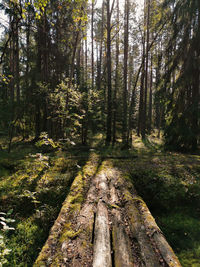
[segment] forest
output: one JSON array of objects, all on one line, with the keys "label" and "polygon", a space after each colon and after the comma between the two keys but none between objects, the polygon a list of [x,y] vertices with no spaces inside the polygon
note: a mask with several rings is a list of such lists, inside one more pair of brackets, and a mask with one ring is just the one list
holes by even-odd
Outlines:
[{"label": "forest", "polygon": [[0,267],[52,266],[123,267],[200,267],[200,127],[200,0],[5,0],[0,0]]}]

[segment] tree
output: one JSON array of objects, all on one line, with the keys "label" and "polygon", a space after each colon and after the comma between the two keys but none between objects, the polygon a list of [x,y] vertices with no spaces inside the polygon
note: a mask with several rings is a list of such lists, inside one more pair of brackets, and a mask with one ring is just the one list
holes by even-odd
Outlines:
[{"label": "tree", "polygon": [[108,0],[106,5],[107,9],[107,52],[106,56],[107,62],[107,89],[108,87],[107,93],[108,97],[107,102],[107,126],[106,139],[106,143],[108,144],[111,142],[112,138],[112,91],[111,72],[112,72],[111,65],[111,29],[112,31],[111,22],[111,18],[114,6],[114,2],[116,2],[113,0],[111,8],[110,7],[110,0]]},{"label": "tree", "polygon": [[[198,141],[199,117],[199,81],[200,69],[199,67],[200,51],[199,43],[200,39],[200,5],[199,1],[177,1],[174,6],[171,5],[171,1],[164,1],[163,8],[168,8],[171,13],[170,25],[172,25],[172,36],[169,40],[167,49],[165,55],[167,57],[166,64],[166,73],[163,77],[164,81],[163,85],[166,85],[166,100],[167,105],[166,114],[166,126],[164,130],[167,148],[168,147],[181,150],[193,150],[197,149]],[[162,85],[163,93],[165,89]]]},{"label": "tree", "polygon": [[124,27],[124,76],[123,95],[123,113],[122,120],[123,118],[122,125],[122,140],[125,147],[128,145],[127,126],[127,88],[128,70],[128,59],[129,41],[129,0],[125,0]]}]

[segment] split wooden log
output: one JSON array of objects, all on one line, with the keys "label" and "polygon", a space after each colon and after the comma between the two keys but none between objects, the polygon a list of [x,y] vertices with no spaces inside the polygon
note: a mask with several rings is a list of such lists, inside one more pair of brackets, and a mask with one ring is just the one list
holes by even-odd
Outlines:
[{"label": "split wooden log", "polygon": [[98,186],[97,184],[99,191],[99,193],[98,194],[100,199],[104,200],[107,204],[108,200],[108,183],[107,178],[104,172],[100,172],[97,177],[98,181]]},{"label": "split wooden log", "polygon": [[110,233],[108,216],[108,212],[106,206],[101,199],[98,203],[97,210],[95,226],[94,238],[93,257],[93,267],[112,267],[111,253],[110,240]]},{"label": "split wooden log", "polygon": [[[35,267],[50,266],[62,266],[62,264],[67,264],[66,262],[69,258],[69,250],[68,253],[68,258],[63,257],[63,253],[66,247],[66,241],[70,239],[75,239],[82,233],[82,229],[79,230],[76,224],[77,218],[80,214],[81,209],[85,201],[87,192],[91,183],[93,177],[96,173],[99,163],[99,157],[95,154],[91,154],[90,158],[87,163],[84,167],[82,171],[80,171],[74,180],[71,187],[70,192],[64,202],[61,210],[58,217],[55,222],[50,232],[49,236],[38,257],[36,261],[33,266]],[[93,224],[93,214],[90,209],[90,216]],[[75,222],[74,225],[70,222]]]},{"label": "split wooden log", "polygon": [[154,239],[155,243],[161,254],[163,258],[169,267],[181,267],[181,265],[173,250],[166,240],[157,224],[156,224],[155,220],[151,214],[146,204],[141,198],[137,198],[136,201],[137,204],[144,222],[146,230],[149,236]]},{"label": "split wooden log", "polygon": [[159,267],[161,266],[158,255],[156,255],[154,250],[147,235],[146,236],[146,231],[140,215],[139,211],[135,205],[135,203],[131,194],[128,190],[124,188],[122,191],[123,191],[123,197],[125,201],[125,206],[130,222],[131,231],[139,243],[141,256],[145,266],[150,267]]},{"label": "split wooden log", "polygon": [[[113,244],[114,256],[115,266],[118,267],[135,267],[134,262],[132,254],[131,245],[129,238],[126,232],[125,231],[121,214],[120,210],[116,208],[113,208],[112,211],[113,218],[112,239]],[[118,198],[116,190],[113,184],[114,180],[114,178],[111,182],[110,191],[110,197],[111,203],[114,207],[116,206],[114,205],[118,203]]]},{"label": "split wooden log", "polygon": [[135,266],[133,260],[133,258],[131,254],[131,246],[129,238],[125,231],[120,217],[118,211],[114,212],[114,220],[112,232],[113,238],[113,244],[114,256],[115,266],[118,267],[133,267]]}]

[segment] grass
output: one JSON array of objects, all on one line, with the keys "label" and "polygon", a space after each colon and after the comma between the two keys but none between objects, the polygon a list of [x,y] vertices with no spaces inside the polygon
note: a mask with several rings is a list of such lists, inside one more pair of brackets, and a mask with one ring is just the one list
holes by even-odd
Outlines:
[{"label": "grass", "polygon": [[155,134],[148,139],[143,141],[136,136],[133,139],[133,150],[138,156],[134,159],[123,161],[115,161],[115,165],[121,169],[133,183],[140,196],[144,199],[166,238],[177,254],[183,267],[200,267],[200,261],[200,179],[200,156],[188,154],[174,153],[164,151],[162,145],[161,140],[157,139]]},{"label": "grass", "polygon": [[[132,149],[122,150],[120,142],[114,146],[105,146],[103,135],[96,135],[87,147],[77,145],[65,148],[65,151],[56,150],[52,152],[45,153],[30,143],[16,141],[10,154],[4,150],[0,151],[0,201],[1,211],[6,212],[10,209],[14,209],[11,216],[16,221],[10,225],[16,229],[7,233],[7,247],[13,249],[8,257],[9,262],[8,266],[32,266],[34,261],[47,238],[50,229],[56,218],[64,200],[69,193],[69,189],[74,178],[80,170],[90,173],[90,169],[82,168],[93,150],[102,158],[111,157],[115,158],[120,157],[122,159],[112,159],[113,165],[121,169],[126,177],[132,181],[140,196],[144,199],[166,238],[177,254],[184,267],[200,267],[200,155],[196,155],[167,152],[163,150],[162,139],[157,139],[157,133],[154,133],[145,140],[134,135]],[[68,232],[67,235],[76,235],[76,232]]]},{"label": "grass", "polygon": [[63,202],[67,195],[74,178],[81,167],[85,162],[85,160],[67,159],[67,152],[56,151],[48,153],[43,153],[31,143],[14,144],[12,152],[9,155],[5,150],[0,152],[0,202],[1,212],[6,212],[13,208],[11,218],[16,220],[11,225],[16,230],[6,233],[6,247],[12,250],[7,257],[9,262],[3,266],[32,266],[40,250],[48,236],[50,228],[57,217]]}]

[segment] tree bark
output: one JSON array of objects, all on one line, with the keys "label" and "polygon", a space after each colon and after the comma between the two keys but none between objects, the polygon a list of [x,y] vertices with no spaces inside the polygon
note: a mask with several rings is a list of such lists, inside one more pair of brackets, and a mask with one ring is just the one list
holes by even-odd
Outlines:
[{"label": "tree bark", "polygon": [[128,61],[128,51],[129,47],[128,43],[129,31],[129,0],[126,0],[125,3],[125,11],[124,30],[124,78],[123,97],[123,115],[122,120],[123,118],[122,125],[122,141],[124,146],[127,146],[128,142],[127,133],[127,87]]},{"label": "tree bark", "polygon": [[117,107],[117,101],[116,96],[117,98],[117,93],[119,86],[119,0],[117,0],[117,28],[116,45],[116,56],[115,77],[115,84],[113,96],[113,136],[112,141],[113,145],[115,144],[116,140],[116,125]]},{"label": "tree bark", "polygon": [[145,70],[145,76],[144,101],[144,108],[143,117],[142,134],[142,138],[145,138],[146,133],[147,117],[147,103],[148,87],[149,63],[149,39],[150,15],[150,0],[145,0],[146,4],[145,5],[145,13],[147,14],[146,23],[146,53]]},{"label": "tree bark", "polygon": [[153,55],[151,55],[151,66],[150,79],[149,94],[149,104],[148,119],[148,131],[150,135],[152,128],[152,107],[153,91]]},{"label": "tree bark", "polygon": [[91,64],[92,80],[92,91],[94,87],[94,0],[92,0],[92,4],[91,17]]},{"label": "tree bark", "polygon": [[106,139],[106,143],[109,144],[110,144],[112,136],[112,113],[112,91],[111,72],[111,17],[110,4],[110,0],[107,0],[107,126]]}]

